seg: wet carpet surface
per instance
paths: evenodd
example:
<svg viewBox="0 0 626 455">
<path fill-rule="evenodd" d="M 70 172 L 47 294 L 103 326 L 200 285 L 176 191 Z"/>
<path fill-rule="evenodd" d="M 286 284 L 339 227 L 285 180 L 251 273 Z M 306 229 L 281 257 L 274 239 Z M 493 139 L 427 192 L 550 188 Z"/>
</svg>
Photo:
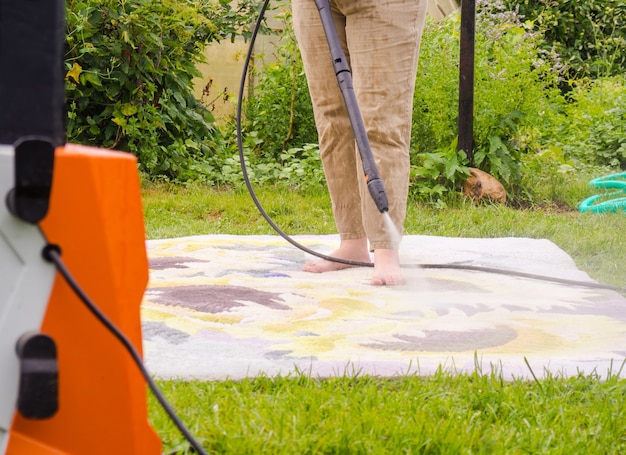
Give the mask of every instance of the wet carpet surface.
<svg viewBox="0 0 626 455">
<path fill-rule="evenodd" d="M 508 377 L 542 376 L 546 371 L 561 375 L 618 372 L 626 354 L 626 298 L 615 292 L 502 274 L 444 268 L 423 268 L 418 264 L 438 264 L 487 267 L 581 281 L 591 281 L 562 250 L 548 240 L 519 238 L 467 239 L 408 235 L 402 242 L 402 263 L 406 265 L 407 285 L 396 287 L 370 286 L 371 268 L 355 268 L 321 274 L 302 273 L 301 266 L 312 258 L 277 236 L 223 236 L 215 235 L 149 241 L 150 281 L 141 307 L 146 367 L 159 378 L 232 379 L 261 375 L 288 375 L 297 371 L 319 376 L 362 374 L 389 376 L 401 374 L 430 374 L 440 368 L 461 372 L 494 370 Z M 318 252 L 329 253 L 338 243 L 337 236 L 295 236 L 296 241 Z"/>
</svg>

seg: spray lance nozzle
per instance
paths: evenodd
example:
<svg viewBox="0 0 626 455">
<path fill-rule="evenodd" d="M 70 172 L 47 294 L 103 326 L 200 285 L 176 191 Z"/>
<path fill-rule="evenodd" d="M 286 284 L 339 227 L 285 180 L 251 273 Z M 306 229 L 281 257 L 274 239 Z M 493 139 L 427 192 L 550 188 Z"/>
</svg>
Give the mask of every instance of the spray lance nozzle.
<svg viewBox="0 0 626 455">
<path fill-rule="evenodd" d="M 386 192 L 385 188 L 384 183 L 381 178 L 378 177 L 370 179 L 366 177 L 367 181 L 367 186 L 370 194 L 380 213 L 388 212 L 389 206 Z"/>
</svg>

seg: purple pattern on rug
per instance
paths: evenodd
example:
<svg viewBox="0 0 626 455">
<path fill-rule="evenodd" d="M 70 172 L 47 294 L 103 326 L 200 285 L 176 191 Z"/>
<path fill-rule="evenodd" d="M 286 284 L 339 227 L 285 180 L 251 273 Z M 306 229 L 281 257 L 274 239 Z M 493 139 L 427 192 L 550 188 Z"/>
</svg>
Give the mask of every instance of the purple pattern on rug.
<svg viewBox="0 0 626 455">
<path fill-rule="evenodd" d="M 463 331 L 445 331 L 441 330 L 425 331 L 425 336 L 421 337 L 405 335 L 394 335 L 394 337 L 400 341 L 394 342 L 370 343 L 363 346 L 375 349 L 393 351 L 405 351 L 464 352 L 500 346 L 512 341 L 517 337 L 517 332 L 512 328 L 505 326 L 500 326 L 494 329 Z"/>
<path fill-rule="evenodd" d="M 228 311 L 237 307 L 246 306 L 245 302 L 253 302 L 271 309 L 280 310 L 289 310 L 288 306 L 283 304 L 284 300 L 276 293 L 266 292 L 240 286 L 210 285 L 202 285 L 198 286 L 180 286 L 157 288 L 152 288 L 151 300 L 157 303 L 169 306 L 175 306 L 188 308 L 201 312 L 214 314 Z"/>
<path fill-rule="evenodd" d="M 190 268 L 185 263 L 191 263 L 206 262 L 197 259 L 185 257 L 159 257 L 155 258 L 149 258 L 149 269 L 152 270 L 178 269 L 185 268 Z"/>
<path fill-rule="evenodd" d="M 190 335 L 184 332 L 168 326 L 163 322 L 152 322 L 148 321 L 142 323 L 143 340 L 151 340 L 156 337 L 160 337 L 166 340 L 173 345 L 177 345 L 185 343 L 190 339 Z"/>
</svg>

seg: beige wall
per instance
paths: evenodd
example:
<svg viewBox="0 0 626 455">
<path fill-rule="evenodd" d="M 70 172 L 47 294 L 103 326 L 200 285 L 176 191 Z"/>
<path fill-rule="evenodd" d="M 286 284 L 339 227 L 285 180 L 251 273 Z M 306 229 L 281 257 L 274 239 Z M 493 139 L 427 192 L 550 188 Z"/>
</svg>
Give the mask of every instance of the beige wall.
<svg viewBox="0 0 626 455">
<path fill-rule="evenodd" d="M 233 43 L 227 41 L 212 44 L 204 51 L 208 63 L 198 66 L 203 76 L 195 80 L 195 94 L 198 99 L 202 98 L 204 88 L 212 80 L 209 96 L 205 96 L 206 101 L 221 98 L 214 104 L 215 108 L 214 113 L 217 118 L 234 113 L 242 74 L 243 66 L 249 43 L 245 43 L 242 39 L 238 39 Z M 428 12 L 430 16 L 437 20 L 441 19 L 458 7 L 455 0 L 430 0 Z M 262 36 L 257 39 L 254 51 L 257 55 L 272 56 L 272 37 Z M 278 28 L 282 26 L 280 21 L 272 18 L 277 15 L 277 8 L 283 8 L 280 0 L 272 3 L 273 9 L 265 14 L 269 19 L 269 25 Z M 223 102 L 220 95 L 225 91 L 231 95 L 230 101 Z M 288 4 L 282 1 L 283 5 Z"/>
<path fill-rule="evenodd" d="M 460 0 L 457 3 L 457 0 L 429 0 L 428 8 L 428 12 L 430 16 L 436 20 L 440 20 L 444 18 L 449 13 L 456 10 L 460 4 Z"/>
</svg>

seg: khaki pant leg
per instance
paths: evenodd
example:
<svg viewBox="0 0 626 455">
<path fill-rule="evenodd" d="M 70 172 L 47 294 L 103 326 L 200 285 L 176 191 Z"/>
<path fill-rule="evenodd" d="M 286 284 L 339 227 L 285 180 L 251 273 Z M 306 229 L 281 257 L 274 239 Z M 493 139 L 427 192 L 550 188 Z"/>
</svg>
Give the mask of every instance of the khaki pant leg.
<svg viewBox="0 0 626 455">
<path fill-rule="evenodd" d="M 400 233 L 403 229 L 406 212 L 410 167 L 410 143 L 413 99 L 420 43 L 425 21 L 427 2 L 422 0 L 338 0 L 339 4 L 353 5 L 347 15 L 346 31 L 355 91 L 366 127 L 373 155 L 386 189 L 389 201 L 389 215 Z M 369 194 L 364 179 L 359 179 L 362 197 L 364 225 L 372 250 L 393 247 L 392 239 L 385 231 L 384 222 Z"/>
<path fill-rule="evenodd" d="M 293 22 L 301 53 L 311 96 L 319 140 L 320 152 L 332 204 L 337 229 L 342 239 L 351 239 L 364 238 L 366 234 L 363 226 L 361 212 L 361 199 L 358 180 L 357 154 L 354 137 L 341 92 L 339 88 L 332 63 L 330 53 L 317 8 L 313 0 L 292 0 Z M 345 16 L 335 12 L 334 17 L 338 34 L 344 46 L 344 52 L 348 55 L 345 45 Z"/>
<path fill-rule="evenodd" d="M 402 231 L 406 210 L 410 164 L 409 153 L 412 105 L 420 41 L 424 25 L 427 6 L 426 0 L 331 0 L 337 30 L 351 67 L 354 88 L 365 124 L 375 161 L 385 185 L 389 201 L 389 213 L 398 230 Z M 330 59 L 328 48 L 314 0 L 293 0 L 294 26 L 299 40 L 312 98 L 320 142 L 320 148 L 333 204 L 336 222 L 342 238 L 362 238 L 362 224 L 373 249 L 393 247 L 392 239 L 385 231 L 383 220 L 367 190 L 360 161 L 357 157 L 352 131 Z M 360 203 L 360 210 L 355 210 L 356 203 Z"/>
</svg>

